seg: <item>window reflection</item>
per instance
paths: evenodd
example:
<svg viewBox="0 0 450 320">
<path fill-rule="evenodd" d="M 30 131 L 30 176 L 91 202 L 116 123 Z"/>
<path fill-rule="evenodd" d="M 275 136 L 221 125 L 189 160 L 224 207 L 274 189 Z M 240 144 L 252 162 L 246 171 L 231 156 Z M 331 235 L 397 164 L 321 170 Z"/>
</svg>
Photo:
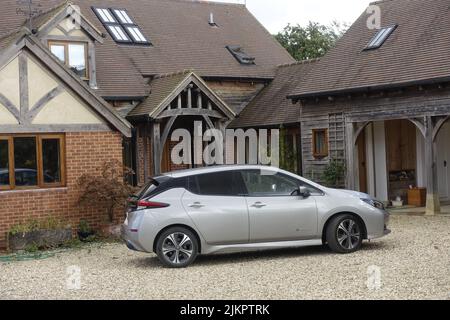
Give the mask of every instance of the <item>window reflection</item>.
<svg viewBox="0 0 450 320">
<path fill-rule="evenodd" d="M 5 186 L 9 186 L 10 182 L 9 173 L 9 149 L 8 140 L 0 140 L 0 187 Z"/>
<path fill-rule="evenodd" d="M 36 142 L 36 138 L 32 137 L 18 137 L 14 139 L 14 156 L 15 178 L 15 182 L 16 186 L 37 186 L 37 167 Z"/>
</svg>

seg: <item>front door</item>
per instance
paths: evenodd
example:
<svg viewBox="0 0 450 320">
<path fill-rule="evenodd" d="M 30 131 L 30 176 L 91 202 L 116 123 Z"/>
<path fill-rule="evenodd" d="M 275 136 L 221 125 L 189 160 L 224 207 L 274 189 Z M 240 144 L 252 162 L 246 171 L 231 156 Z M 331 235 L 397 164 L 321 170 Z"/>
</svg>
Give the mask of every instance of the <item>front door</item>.
<svg viewBox="0 0 450 320">
<path fill-rule="evenodd" d="M 284 241 L 310 239 L 317 236 L 317 211 L 316 202 L 313 196 L 305 198 L 293 193 L 298 189 L 302 182 L 289 176 L 283 174 L 269 175 L 262 175 L 260 170 L 247 170 L 242 172 L 244 181 L 248 194 L 246 198 L 249 213 L 250 229 L 250 242 L 257 242 Z"/>
<path fill-rule="evenodd" d="M 238 172 L 230 171 L 199 175 L 189 178 L 189 189 L 183 196 L 182 202 L 185 209 L 195 225 L 208 244 L 217 245 L 249 243 L 249 226 L 247 206 L 244 195 L 242 193 L 242 185 L 240 176 Z"/>
<path fill-rule="evenodd" d="M 437 159 L 438 181 L 439 193 L 442 200 L 450 200 L 450 147 L 449 149 L 450 141 L 450 123 L 446 122 L 442 127 L 438 135 L 436 144 L 437 148 Z"/>
</svg>

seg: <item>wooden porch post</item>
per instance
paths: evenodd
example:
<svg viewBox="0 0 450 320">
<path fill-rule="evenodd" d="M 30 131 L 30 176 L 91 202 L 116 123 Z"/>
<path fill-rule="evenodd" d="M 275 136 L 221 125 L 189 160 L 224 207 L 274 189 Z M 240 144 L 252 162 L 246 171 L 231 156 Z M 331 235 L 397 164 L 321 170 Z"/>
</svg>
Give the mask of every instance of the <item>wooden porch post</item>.
<svg viewBox="0 0 450 320">
<path fill-rule="evenodd" d="M 436 153 L 436 146 L 433 137 L 433 130 L 434 128 L 431 115 L 424 117 L 425 137 L 425 164 L 427 179 L 427 191 L 426 214 L 429 215 L 434 215 L 440 213 L 441 210 L 440 205 L 440 200 L 438 188 L 437 164 Z"/>
<path fill-rule="evenodd" d="M 160 123 L 156 121 L 152 123 L 152 136 L 151 134 L 152 140 L 152 147 L 153 163 L 154 175 L 159 175 L 161 172 L 161 146 L 160 127 Z"/>
<path fill-rule="evenodd" d="M 355 129 L 354 123 L 350 122 L 346 122 L 346 154 L 347 162 L 346 169 L 347 173 L 346 180 L 346 187 L 350 190 L 355 190 L 355 169 L 356 171 L 355 164 L 354 151 L 355 145 L 354 141 Z"/>
</svg>

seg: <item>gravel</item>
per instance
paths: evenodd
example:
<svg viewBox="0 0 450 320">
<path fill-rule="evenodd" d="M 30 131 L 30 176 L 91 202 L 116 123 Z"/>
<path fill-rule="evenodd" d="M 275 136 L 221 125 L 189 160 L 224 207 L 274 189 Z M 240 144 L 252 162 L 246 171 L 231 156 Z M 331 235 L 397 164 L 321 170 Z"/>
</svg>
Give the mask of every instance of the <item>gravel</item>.
<svg viewBox="0 0 450 320">
<path fill-rule="evenodd" d="M 155 255 L 130 252 L 123 244 L 94 244 L 84 248 L 65 251 L 47 259 L 17 262 L 0 262 L 0 299 L 446 299 L 450 299 L 450 217 L 392 216 L 391 223 L 392 234 L 384 238 L 364 244 L 362 251 L 349 255 L 331 254 L 327 249 L 320 247 L 199 257 L 193 266 L 186 269 L 166 269 L 161 266 Z M 70 272 L 77 271 L 77 266 L 81 272 L 81 289 L 76 289 L 77 282 L 69 282 L 72 286 L 67 286 Z"/>
</svg>

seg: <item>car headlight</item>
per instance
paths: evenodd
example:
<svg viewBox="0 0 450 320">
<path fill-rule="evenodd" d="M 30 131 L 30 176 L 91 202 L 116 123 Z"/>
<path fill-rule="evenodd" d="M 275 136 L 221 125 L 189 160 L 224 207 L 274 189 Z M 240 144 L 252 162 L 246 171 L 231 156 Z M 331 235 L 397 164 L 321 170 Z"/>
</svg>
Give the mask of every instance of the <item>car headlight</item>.
<svg viewBox="0 0 450 320">
<path fill-rule="evenodd" d="M 385 207 L 383 203 L 379 201 L 371 199 L 365 198 L 361 198 L 361 200 L 370 205 L 378 209 L 383 210 L 385 209 Z"/>
</svg>

